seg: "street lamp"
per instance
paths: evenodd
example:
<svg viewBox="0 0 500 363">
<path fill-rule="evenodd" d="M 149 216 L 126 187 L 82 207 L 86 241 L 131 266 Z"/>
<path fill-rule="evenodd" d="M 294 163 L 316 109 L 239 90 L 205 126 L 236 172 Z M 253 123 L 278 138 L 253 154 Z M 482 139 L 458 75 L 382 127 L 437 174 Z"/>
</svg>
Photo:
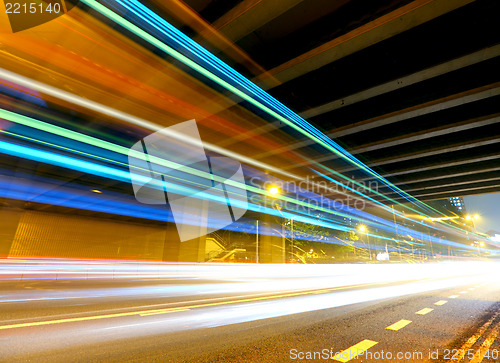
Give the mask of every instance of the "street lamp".
<svg viewBox="0 0 500 363">
<path fill-rule="evenodd" d="M 286 262 L 286 240 L 283 221 L 280 221 L 281 229 L 281 233 L 278 231 L 281 235 L 282 239 L 282 243 L 283 257 L 284 262 Z M 273 197 L 277 197 L 280 193 L 280 189 L 276 186 L 270 186 L 267 190 L 268 193 Z M 271 203 L 273 208 L 277 211 L 278 211 L 281 216 L 282 219 L 283 217 L 284 219 L 283 214 L 281 211 L 282 207 L 279 204 L 277 200 L 276 203 Z M 277 214 L 277 218 L 280 218 Z"/>
<path fill-rule="evenodd" d="M 279 188 L 275 186 L 273 186 L 268 189 L 268 193 L 273 196 L 277 196 L 280 192 Z"/>
<path fill-rule="evenodd" d="M 294 225 L 293 223 L 295 216 L 293 216 L 290 218 L 291 234 L 291 239 L 290 237 L 291 245 L 291 260 L 293 259 L 294 253 Z"/>
<path fill-rule="evenodd" d="M 466 215 L 465 219 L 471 221 L 473 220 L 477 220 L 481 217 L 477 214 L 472 215 L 474 216 L 468 215 Z"/>
<path fill-rule="evenodd" d="M 367 242 L 369 250 L 369 259 L 372 260 L 371 248 L 369 240 L 369 235 L 366 233 Z M 363 225 L 360 225 L 358 228 L 358 230 L 362 233 L 363 233 L 367 232 L 367 228 Z"/>
<path fill-rule="evenodd" d="M 258 263 L 260 262 L 259 255 L 259 221 L 257 218 L 256 223 L 256 263 Z M 267 192 L 272 196 L 277 196 L 279 193 L 279 188 L 275 186 L 272 186 L 268 188 Z"/>
<path fill-rule="evenodd" d="M 466 215 L 465 219 L 472 222 L 473 230 L 474 228 L 474 233 L 477 233 L 474 221 L 479 219 L 481 217 L 477 214 L 472 215 L 474 216 L 468 215 Z"/>
<path fill-rule="evenodd" d="M 256 222 L 256 256 L 256 263 L 259 263 L 259 220 L 257 217 Z"/>
<path fill-rule="evenodd" d="M 481 217 L 477 214 L 473 214 L 475 215 L 466 215 L 465 218 L 466 220 L 471 222 L 473 229 L 474 233 L 477 234 L 477 232 L 475 224 L 475 220 L 481 219 L 479 218 Z M 481 256 L 481 252 L 479 248 L 480 246 L 483 247 L 485 243 L 481 242 L 474 241 L 474 245 L 476 246 L 478 253 L 479 256 Z"/>
</svg>

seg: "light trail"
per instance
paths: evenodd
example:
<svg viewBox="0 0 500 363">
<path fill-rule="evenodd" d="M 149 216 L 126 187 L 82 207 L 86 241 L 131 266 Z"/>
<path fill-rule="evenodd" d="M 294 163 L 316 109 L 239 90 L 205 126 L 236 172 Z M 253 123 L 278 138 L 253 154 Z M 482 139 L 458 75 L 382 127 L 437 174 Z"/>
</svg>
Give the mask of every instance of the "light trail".
<svg viewBox="0 0 500 363">
<path fill-rule="evenodd" d="M 93 198 L 86 196 L 88 200 L 83 203 L 79 201 L 73 201 L 73 198 L 62 198 L 63 192 L 59 192 L 54 196 L 43 196 L 44 189 L 37 191 L 31 182 L 27 189 L 18 183 L 3 183 L 3 196 L 18 199 L 49 203 L 107 212 L 113 211 L 117 214 L 128 215 L 151 219 L 152 218 L 169 221 L 173 221 L 171 216 L 165 212 L 159 214 L 155 213 L 153 217 L 148 216 L 147 207 L 130 206 L 129 208 L 123 208 L 123 204 L 113 201 L 111 206 L 100 207 L 103 198 L 94 198 L 97 203 L 93 206 L 88 202 Z M 0 150 L 15 156 L 21 157 L 88 173 L 125 182 L 130 181 L 130 174 L 126 171 L 76 159 L 69 157 L 27 147 L 8 143 L 0 141 Z M 287 218 L 296 218 L 300 221 L 339 230 L 352 230 L 352 228 L 343 226 L 330 220 L 323 221 L 299 214 L 284 211 L 279 213 L 275 209 L 256 204 L 250 205 L 248 209 Z M 292 203 L 306 206 L 332 214 L 351 217 L 350 215 L 336 212 L 329 209 L 320 208 L 316 205 L 299 201 L 292 198 L 283 198 Z M 182 194 L 192 195 L 192 189 L 180 187 L 175 191 Z M 463 245 L 455 242 L 443 240 L 438 243 L 459 247 Z M 390 241 L 396 239 L 376 234 L 369 234 L 375 237 Z M 404 230 L 417 237 L 418 232 L 399 226 L 400 231 Z M 206 193 L 207 198 L 221 202 L 225 201 Z M 256 192 L 264 194 L 267 192 L 257 188 L 251 188 Z M 264 229 L 261 233 L 273 235 L 272 231 Z M 333 239 L 327 240 L 332 243 L 339 243 Z M 33 200 L 33 193 L 39 197 Z M 463 247 L 474 250 L 472 246 Z M 68 201 L 62 203 L 61 198 Z M 373 216 L 370 220 L 377 220 Z M 387 229 L 383 225 L 379 228 Z M 370 217 L 367 213 L 364 217 Z M 385 225 L 390 224 L 386 220 Z M 302 239 L 298 235 L 296 239 Z M 150 181 L 144 177 L 145 181 Z M 196 224 L 195 219 L 192 224 Z M 162 184 L 157 186 L 161 188 Z"/>
<path fill-rule="evenodd" d="M 150 122 L 97 103 L 41 83 L 13 73 L 0 68 L 0 76 L 12 82 L 16 82 L 21 85 L 66 101 L 72 103 L 115 117 L 136 125 L 158 131 L 161 127 Z M 255 166 L 274 171 L 294 179 L 301 179 L 299 176 L 288 173 L 275 168 L 267 164 L 262 163 L 208 143 L 203 144 L 209 150 L 228 156 Z M 14 122 L 27 121 L 27 116 L 18 115 L 14 118 L 4 110 L 3 117 Z M 186 140 L 191 143 L 197 142 L 174 132 L 169 132 L 169 136 L 179 139 Z M 45 130 L 51 129 L 52 131 L 57 130 L 61 133 L 62 128 L 46 124 L 44 127 Z M 88 142 L 92 137 L 79 134 L 77 140 L 79 141 Z M 36 127 L 36 121 L 31 120 L 26 124 L 32 127 Z M 66 135 L 70 133 L 74 136 L 79 133 L 63 131 Z M 282 195 L 277 198 L 290 202 Z M 160 160 L 156 160 L 160 165 L 165 163 L 165 161 Z M 408 218 L 404 214 L 398 213 L 401 218 Z M 110 143 L 112 147 L 116 150 L 117 146 Z M 338 175 L 347 180 L 348 178 L 340 174 Z M 336 190 L 337 193 L 346 194 L 341 191 Z M 366 199 L 373 199 L 365 195 L 364 195 Z M 123 154 L 125 148 L 122 147 Z M 232 180 L 228 183 L 234 183 Z M 383 194 L 381 196 L 387 199 Z M 344 184 L 340 184 L 347 188 Z M 364 193 L 356 193 L 362 195 Z"/>
<path fill-rule="evenodd" d="M 9 81 L 65 101 L 103 114 L 155 132 L 165 128 L 157 124 L 98 103 L 31 79 L 0 68 L 0 77 Z M 206 149 L 222 155 L 230 157 L 256 167 L 272 171 L 276 173 L 293 179 L 300 180 L 300 176 L 292 174 L 268 164 L 261 162 L 210 143 L 203 142 Z M 185 141 L 196 145 L 197 141 L 186 137 L 185 135 L 181 135 L 171 132 L 169 136 Z"/>
<path fill-rule="evenodd" d="M 131 152 L 128 148 L 109 142 L 86 135 L 50 124 L 25 116 L 21 115 L 5 110 L 0 110 L 0 114 L 3 118 L 12 122 L 68 138 L 72 140 L 84 143 L 117 153 L 126 155 Z M 305 207 L 311 209 L 317 209 L 330 214 L 335 214 L 344 217 L 350 217 L 350 215 L 332 212 L 332 210 L 318 207 L 309 203 L 299 203 L 291 198 L 284 196 L 278 196 L 277 198 L 288 203 L 300 204 Z M 239 185 L 239 183 L 232 181 L 227 181 L 227 183 L 241 189 L 245 188 L 250 191 L 260 194 L 266 194 L 267 192 L 261 189 L 252 187 L 248 185 Z M 178 167 L 178 165 L 163 159 L 153 157 L 150 159 L 159 165 L 174 168 Z M 199 175 L 209 179 L 213 176 L 201 171 L 190 168 L 187 168 L 188 172 L 194 175 Z M 356 189 L 345 186 L 344 187 L 370 200 L 374 199 L 355 190 Z M 144 159 L 144 155 L 135 152 L 134 157 Z M 399 217 L 412 220 L 404 214 L 397 213 Z M 126 163 L 112 161 L 124 167 L 128 167 Z M 222 178 L 214 176 L 215 180 L 221 182 L 225 182 Z M 102 159 L 102 157 L 95 155 L 89 155 L 95 158 Z M 323 176 L 337 183 L 334 179 Z M 74 151 L 78 153 L 85 153 L 80 151 Z M 382 205 L 385 210 L 389 209 Z M 159 184 L 158 188 L 163 188 Z M 367 221 L 361 221 L 366 223 Z"/>
<path fill-rule="evenodd" d="M 247 79 L 194 42 L 146 7 L 138 2 L 120 1 L 107 2 L 108 6 L 120 5 L 146 22 L 148 26 L 153 26 L 168 39 L 179 47 L 184 48 L 202 62 L 203 66 L 190 59 L 188 54 L 183 54 L 112 11 L 94 0 L 81 0 L 86 4 L 102 14 L 135 34 L 141 38 L 175 58 L 199 73 L 215 82 L 279 120 L 336 154 L 347 161 L 381 181 L 413 204 L 417 202 L 426 208 L 430 208 L 409 195 L 372 170 L 318 130 L 311 125 L 304 119 L 298 115 Z M 210 67 L 230 79 L 225 80 L 210 71 Z M 241 91 L 236 85 L 230 84 L 234 82 L 251 93 L 251 95 Z"/>
<path fill-rule="evenodd" d="M 131 176 L 125 171 L 75 159 L 15 144 L 3 143 L 0 148 L 13 155 L 39 161 L 121 181 L 129 182 Z M 115 144 L 73 131 L 42 122 L 38 120 L 4 110 L 0 110 L 0 115 L 5 119 L 23 125 L 68 138 L 72 140 L 94 146 L 120 154 L 130 153 L 129 149 Z M 278 213 L 272 208 L 263 207 L 258 203 L 250 207 L 251 210 L 262 212 L 287 218 L 294 218 L 298 217 L 300 221 L 339 230 L 353 230 L 330 220 L 324 221 L 313 219 L 305 215 L 283 211 Z M 279 197 L 286 202 L 338 216 L 351 218 L 352 214 L 341 213 L 330 208 L 323 208 L 317 205 L 284 196 Z M 383 223 L 379 227 L 386 230 L 390 222 L 364 213 L 363 223 L 378 221 Z M 267 194 L 266 190 L 232 182 L 235 186 L 262 195 Z M 174 168 L 178 165 L 159 158 L 151 158 L 156 163 Z M 176 189 L 179 194 L 188 195 L 194 194 L 192 189 L 181 186 Z M 101 157 L 72 149 L 62 148 L 70 151 L 103 160 Z M 191 173 L 208 178 L 212 176 L 192 168 Z M 379 235 L 371 234 L 372 236 L 389 241 L 394 239 Z M 128 164 L 106 159 L 123 167 L 127 168 Z M 450 241 L 440 241 L 440 243 L 456 246 L 460 245 Z M 220 202 L 225 202 L 212 195 L 207 195 L 208 198 Z M 126 209 L 119 214 L 131 215 L 130 209 Z M 416 237 L 418 233 L 408 228 L 407 232 Z M 363 212 L 351 210 L 353 214 L 357 214 L 359 219 Z M 136 157 L 144 159 L 144 154 L 138 153 Z M 214 176 L 215 180 L 221 182 L 226 180 Z M 13 187 L 8 187 L 11 197 L 13 194 Z M 171 220 L 171 216 L 159 218 L 163 220 Z M 163 189 L 162 183 L 157 183 L 157 188 Z M 141 212 L 131 214 L 144 217 Z M 328 242 L 339 243 L 331 238 Z M 466 246 L 466 248 L 473 250 L 473 247 Z M 150 179 L 142 177 L 145 182 Z M 103 210 L 98 207 L 93 210 Z M 263 234 L 273 234 L 268 231 Z M 23 198 L 21 193 L 21 199 L 25 199 L 28 194 Z M 58 148 L 62 146 L 50 145 Z M 51 199 L 52 204 L 56 201 Z M 405 230 L 403 226 L 399 228 Z"/>
<path fill-rule="evenodd" d="M 257 321 L 326 309 L 338 308 L 358 304 L 454 288 L 460 289 L 483 282 L 495 281 L 494 273 L 498 268 L 497 263 L 482 263 L 470 262 L 417 265 L 401 264 L 369 265 L 262 265 L 185 264 L 104 261 L 13 260 L 0 260 L 0 276 L 5 282 L 22 279 L 24 287 L 13 289 L 0 299 L 1 308 L 29 307 L 0 322 L 3 337 L 10 339 L 34 339 L 40 343 L 9 350 L 8 354 L 39 354 L 57 348 L 62 338 L 66 345 L 84 346 L 96 342 L 100 344 L 126 338 L 135 338 Z M 38 315 L 38 307 L 53 307 L 51 314 Z M 78 288 L 71 288 L 69 282 L 80 284 Z M 36 284 L 37 289 L 30 289 L 31 284 Z M 114 334 L 105 334 L 111 330 Z"/>
<path fill-rule="evenodd" d="M 4 38 L 6 49 L 12 48 L 35 57 L 39 62 L 28 61 L 27 57 L 21 60 L 15 57 L 10 53 L 0 52 L 5 58 L 23 63 L 23 68 L 40 69 L 40 72 L 46 73 L 70 83 L 78 85 L 73 76 L 75 72 L 94 88 L 109 89 L 113 94 L 128 97 L 128 95 L 123 94 L 123 90 L 131 87 L 135 89 L 133 98 L 144 104 L 152 106 L 153 112 L 157 109 L 172 115 L 177 115 L 183 120 L 196 119 L 199 124 L 209 128 L 217 128 L 217 131 L 238 140 L 240 135 L 247 133 L 252 137 L 251 143 L 264 149 L 279 147 L 279 143 L 246 129 L 235 122 L 219 116 L 217 110 L 209 111 L 199 107 L 195 103 L 182 100 L 182 93 L 177 96 L 173 96 L 174 89 L 169 93 L 165 90 L 154 87 L 145 82 L 141 82 L 127 73 L 110 67 L 104 60 L 98 62 L 64 48 L 58 48 L 56 53 L 46 51 L 52 45 L 44 38 L 32 39 L 27 37 L 18 42 L 10 38 Z M 71 27 L 77 36 L 76 42 L 90 40 L 108 54 L 110 47 L 95 39 L 96 35 L 89 37 Z M 193 84 L 194 92 L 204 98 L 211 98 L 208 90 L 209 95 L 202 96 L 203 89 L 198 89 L 199 85 L 194 80 L 187 84 Z M 286 157 L 297 161 L 301 158 L 292 152 L 286 152 Z M 147 68 L 149 64 L 145 62 L 134 62 L 141 69 Z M 112 41 L 122 45 L 122 40 L 115 36 Z M 50 64 L 51 68 L 38 66 L 41 64 Z M 19 87 L 4 81 L 8 87 Z M 167 79 L 173 75 L 164 72 Z M 121 59 L 131 60 L 126 56 L 122 55 Z M 66 26 L 63 22 L 55 21 L 60 24 Z M 87 33 L 91 33 L 93 29 L 89 29 Z M 66 72 L 69 76 L 64 75 L 62 71 Z M 193 76 L 185 75 L 188 79 Z"/>
</svg>

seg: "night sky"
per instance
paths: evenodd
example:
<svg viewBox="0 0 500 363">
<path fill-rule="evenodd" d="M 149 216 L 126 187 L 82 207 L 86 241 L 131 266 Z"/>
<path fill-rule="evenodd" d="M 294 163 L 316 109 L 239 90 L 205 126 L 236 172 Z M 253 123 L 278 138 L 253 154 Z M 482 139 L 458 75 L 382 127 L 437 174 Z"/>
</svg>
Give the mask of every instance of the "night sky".
<svg viewBox="0 0 500 363">
<path fill-rule="evenodd" d="M 466 208 L 468 214 L 478 214 L 482 217 L 476 221 L 476 227 L 478 231 L 484 233 L 493 230 L 500 234 L 500 193 L 494 193 L 492 194 L 486 194 L 474 196 L 464 197 Z"/>
</svg>

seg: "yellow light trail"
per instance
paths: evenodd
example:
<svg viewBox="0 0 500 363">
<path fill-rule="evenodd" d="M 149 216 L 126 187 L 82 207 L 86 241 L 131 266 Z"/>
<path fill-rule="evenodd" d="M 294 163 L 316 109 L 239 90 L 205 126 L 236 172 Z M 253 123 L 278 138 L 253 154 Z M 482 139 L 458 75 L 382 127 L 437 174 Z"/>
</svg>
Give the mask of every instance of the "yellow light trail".
<svg viewBox="0 0 500 363">
<path fill-rule="evenodd" d="M 197 308 L 234 304 L 255 301 L 261 301 L 289 297 L 301 296 L 343 290 L 352 289 L 370 286 L 385 285 L 389 282 L 385 282 L 383 283 L 371 283 L 332 288 L 298 292 L 258 297 L 233 300 L 218 302 L 197 304 L 195 305 L 173 308 L 146 310 L 118 313 L 71 318 L 57 319 L 53 320 L 13 324 L 0 326 L 0 330 L 41 326 L 47 325 L 95 320 L 137 315 L 144 316 L 167 313 L 171 313 L 185 311 Z"/>
</svg>

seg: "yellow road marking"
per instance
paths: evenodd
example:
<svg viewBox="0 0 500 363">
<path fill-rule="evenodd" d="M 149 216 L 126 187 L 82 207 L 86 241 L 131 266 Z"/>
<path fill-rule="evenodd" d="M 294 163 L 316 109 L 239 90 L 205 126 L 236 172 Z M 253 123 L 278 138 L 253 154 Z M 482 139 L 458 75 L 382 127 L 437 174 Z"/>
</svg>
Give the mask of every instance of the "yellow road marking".
<svg viewBox="0 0 500 363">
<path fill-rule="evenodd" d="M 453 299 L 459 297 L 459 295 L 453 295 L 449 296 L 449 298 Z"/>
<path fill-rule="evenodd" d="M 481 363 L 483 359 L 484 359 L 486 354 L 489 350 L 493 342 L 494 342 L 498 335 L 500 330 L 500 323 L 498 323 L 485 340 L 479 349 L 476 353 L 474 357 L 470 362 L 471 363 Z"/>
<path fill-rule="evenodd" d="M 448 302 L 445 300 L 440 300 L 435 303 L 433 304 L 436 305 L 440 306 L 445 304 Z"/>
<path fill-rule="evenodd" d="M 468 293 L 468 291 L 461 291 L 460 294 L 464 294 Z"/>
<path fill-rule="evenodd" d="M 146 316 L 160 314 L 175 312 L 182 311 L 187 311 L 191 309 L 183 309 L 179 308 L 177 309 L 161 309 L 154 311 L 149 311 L 146 313 L 138 314 L 141 316 Z"/>
<path fill-rule="evenodd" d="M 472 291 L 476 289 L 473 287 L 469 288 L 468 290 Z"/>
<path fill-rule="evenodd" d="M 385 328 L 386 329 L 390 330 L 397 331 L 411 323 L 412 321 L 403 319 Z"/>
<path fill-rule="evenodd" d="M 349 360 L 353 359 L 378 343 L 374 341 L 366 339 L 342 351 L 337 353 L 333 358 L 334 360 L 339 361 L 344 363 L 349 361 Z"/>
<path fill-rule="evenodd" d="M 53 324 L 84 321 L 103 319 L 110 318 L 128 316 L 137 315 L 143 314 L 148 312 L 148 310 L 144 311 L 132 312 L 110 314 L 94 316 L 82 317 L 72 318 L 58 319 L 60 320 L 43 321 L 26 323 L 22 323 L 0 326 L 0 330 L 16 328 L 40 326 Z M 173 312 L 187 310 L 184 308 L 173 308 L 168 312 Z"/>
<path fill-rule="evenodd" d="M 164 309 L 160 309 L 148 310 L 129 312 L 108 314 L 82 317 L 68 318 L 53 320 L 13 324 L 0 326 L 0 330 L 48 325 L 55 324 L 85 321 L 102 319 L 137 315 L 144 316 L 165 313 L 158 310 L 172 310 L 167 312 L 173 312 L 189 310 L 195 308 L 224 305 L 244 302 L 268 300 L 277 298 L 297 296 L 312 294 L 319 292 L 328 292 L 345 289 L 359 288 L 360 287 L 389 284 L 389 282 L 385 283 L 374 283 L 353 285 L 312 291 L 303 291 L 299 292 L 275 295 L 251 298 L 209 303 L 205 303 L 183 307 Z"/>
<path fill-rule="evenodd" d="M 495 313 L 492 317 L 471 336 L 458 350 L 460 352 L 468 351 L 489 327 L 493 322 L 500 314 L 500 310 L 499 312 Z M 449 363 L 457 363 L 461 361 L 463 357 L 460 355 L 458 353 L 456 357 L 451 359 Z"/>
<path fill-rule="evenodd" d="M 422 315 L 428 314 L 430 312 L 434 310 L 435 309 L 428 308 L 424 308 L 416 312 L 415 313 L 415 314 Z"/>
<path fill-rule="evenodd" d="M 218 302 L 194 305 L 186 307 L 184 308 L 190 308 L 190 309 L 194 308 L 210 306 L 224 305 L 243 302 L 254 301 L 266 300 L 285 297 L 299 296 L 317 293 L 318 292 L 329 292 L 337 290 L 347 289 L 367 286 L 378 285 L 376 284 L 363 284 L 332 288 L 328 289 L 324 289 L 312 291 L 304 291 L 300 292 L 283 294 L 275 295 L 260 297 L 253 298 L 241 299 L 229 301 Z M 381 283 L 381 285 L 389 283 Z"/>
</svg>

